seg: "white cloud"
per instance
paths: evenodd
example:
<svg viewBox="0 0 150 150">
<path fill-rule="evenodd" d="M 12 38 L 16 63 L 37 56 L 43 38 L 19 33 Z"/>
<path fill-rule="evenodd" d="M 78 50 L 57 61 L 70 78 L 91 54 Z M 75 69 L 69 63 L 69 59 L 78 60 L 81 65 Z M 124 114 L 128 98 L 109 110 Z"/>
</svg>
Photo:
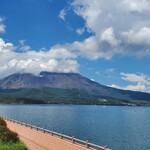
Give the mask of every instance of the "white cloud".
<svg viewBox="0 0 150 150">
<path fill-rule="evenodd" d="M 14 46 L 12 43 L 6 43 L 1 37 L 0 40 L 0 51 L 1 53 L 5 53 L 13 50 Z"/>
<path fill-rule="evenodd" d="M 84 20 L 85 24 L 86 31 L 94 35 L 82 41 L 77 41 L 72 43 L 73 48 L 75 43 L 80 47 L 76 47 L 85 57 L 89 58 L 89 54 L 93 53 L 92 54 L 90 59 L 95 59 L 104 58 L 109 59 L 116 55 L 131 56 L 144 58 L 142 57 L 150 57 L 149 30 L 150 22 L 149 17 L 150 17 L 149 13 L 150 3 L 148 0 L 141 0 L 143 1 L 135 0 L 109 0 L 105 1 L 101 0 L 93 0 L 91 3 L 91 0 L 74 0 L 70 5 L 76 15 L 80 16 Z M 77 29 L 76 33 L 82 34 L 82 30 Z M 90 45 L 93 45 L 93 47 L 86 48 Z M 141 46 L 137 47 L 138 43 Z M 71 48 L 71 42 L 69 47 Z M 94 38 L 94 43 L 93 41 Z"/>
<path fill-rule="evenodd" d="M 76 41 L 72 43 L 67 43 L 63 45 L 58 45 L 54 46 L 54 48 L 56 47 L 60 49 L 63 48 L 64 48 L 72 52 L 75 52 L 77 56 L 80 56 L 85 57 L 91 60 L 95 60 L 101 58 L 109 59 L 114 55 L 115 51 L 115 49 L 111 49 L 111 48 L 107 50 L 103 49 L 100 45 L 99 40 L 96 36 L 90 36 L 90 37 L 80 42 L 81 41 Z"/>
<path fill-rule="evenodd" d="M 60 11 L 59 16 L 62 19 L 67 23 L 67 27 L 72 30 L 66 18 L 67 13 L 73 10 L 75 14 L 79 16 L 83 19 L 85 24 L 83 28 L 77 28 L 76 32 L 80 35 L 87 31 L 92 35 L 81 41 L 75 41 L 71 43 L 67 43 L 62 45 L 57 45 L 53 46 L 47 55 L 49 55 L 51 58 L 56 57 L 58 60 L 61 55 L 66 59 L 71 57 L 71 59 L 75 59 L 80 56 L 85 57 L 91 60 L 95 60 L 100 58 L 111 59 L 113 56 L 118 55 L 142 57 L 150 57 L 150 44 L 148 47 L 147 45 L 150 41 L 149 34 L 145 34 L 149 32 L 150 20 L 146 17 L 150 13 L 138 14 L 132 14 L 128 9 L 134 8 L 126 8 L 127 5 L 132 6 L 134 3 L 139 11 L 143 11 L 146 9 L 148 2 L 145 0 L 143 0 L 140 6 L 138 0 L 130 0 L 132 1 L 125 0 L 119 1 L 121 0 L 109 0 L 105 1 L 101 0 L 93 0 L 91 3 L 91 0 L 74 0 L 71 4 Z M 22 40 L 22 47 L 20 47 L 20 50 L 27 51 L 31 50 L 31 47 L 27 45 Z M 43 56 L 44 50 L 37 53 L 31 51 L 26 55 L 30 55 L 39 57 L 39 54 Z M 137 48 L 137 44 L 141 44 L 143 45 Z"/>
<path fill-rule="evenodd" d="M 25 45 L 26 40 L 19 40 L 19 42 L 21 45 Z"/>
<path fill-rule="evenodd" d="M 150 45 L 150 28 L 148 27 L 143 27 L 139 30 L 132 29 L 126 32 L 123 32 L 122 35 L 129 44 L 138 44 L 136 45 L 146 44 Z"/>
<path fill-rule="evenodd" d="M 76 59 L 76 54 L 65 49 L 51 48 L 50 50 L 46 51 L 38 50 L 40 51 L 34 51 L 32 50 L 28 51 L 24 51 L 20 53 L 19 54 L 16 50 L 16 47 L 11 43 L 7 43 L 2 39 L 0 37 L 0 78 L 2 78 L 13 73 L 20 72 L 30 72 L 36 74 L 37 74 L 42 71 L 59 72 L 78 72 L 79 66 L 79 65 Z"/>
<path fill-rule="evenodd" d="M 0 33 L 5 33 L 6 31 L 6 27 L 3 23 L 4 19 L 0 17 Z"/>
<path fill-rule="evenodd" d="M 126 81 L 133 83 L 126 86 L 120 86 L 116 84 L 108 85 L 108 86 L 120 89 L 127 90 L 137 91 L 146 92 L 150 93 L 150 76 L 142 74 L 138 74 L 124 73 L 120 73 L 121 77 L 121 79 L 125 80 Z"/>
<path fill-rule="evenodd" d="M 150 81 L 148 76 L 143 74 L 138 75 L 140 74 L 135 74 L 131 73 L 133 74 L 129 73 L 122 73 L 119 75 L 123 76 L 121 78 L 126 81 L 134 82 L 138 82 L 142 84 L 145 84 L 150 85 Z"/>
<path fill-rule="evenodd" d="M 146 92 L 150 92 L 150 89 L 147 89 L 145 86 L 145 85 L 136 84 L 136 85 L 120 86 L 116 84 L 111 84 L 113 85 L 107 85 L 114 88 L 126 90 L 137 91 Z"/>
<path fill-rule="evenodd" d="M 5 33 L 6 26 L 4 24 L 0 24 L 0 33 Z"/>
<path fill-rule="evenodd" d="M 103 41 L 107 42 L 111 45 L 114 46 L 118 46 L 120 42 L 115 38 L 114 32 L 112 27 L 111 27 L 107 29 L 101 34 L 101 41 Z"/>
<path fill-rule="evenodd" d="M 65 21 L 66 11 L 65 9 L 62 9 L 60 12 L 58 17 Z"/>
<path fill-rule="evenodd" d="M 65 21 L 70 28 L 69 24 L 66 19 L 66 15 L 72 11 L 78 16 L 82 18 L 84 22 L 84 27 L 82 28 L 78 27 L 76 31 L 79 35 L 85 32 L 89 32 L 88 37 L 81 41 L 75 41 L 61 45 L 55 45 L 49 51 L 43 50 L 32 50 L 30 46 L 25 44 L 25 40 L 20 42 L 20 49 L 23 53 L 18 53 L 13 50 L 15 47 L 10 43 L 6 43 L 2 40 L 0 40 L 0 54 L 2 59 L 0 61 L 1 66 L 0 70 L 7 70 L 6 68 L 11 66 L 7 63 L 10 62 L 15 66 L 25 69 L 25 66 L 29 68 L 35 68 L 34 71 L 38 70 L 37 66 L 41 66 L 38 68 L 42 68 L 50 70 L 55 70 L 56 66 L 60 65 L 63 71 L 69 70 L 72 71 L 77 71 L 79 66 L 76 60 L 77 57 L 86 57 L 87 59 L 94 60 L 102 58 L 109 59 L 117 55 L 141 57 L 150 57 L 150 25 L 149 0 L 143 0 L 142 1 L 136 0 L 106 0 L 108 1 L 100 0 L 73 0 L 69 6 L 61 10 L 58 16 Z M 50 60 L 51 67 L 47 67 Z M 74 17 L 72 14 L 72 20 Z M 70 66 L 67 66 L 67 62 Z M 71 68 L 71 63 L 73 67 Z M 0 24 L 2 24 L 1 20 Z M 82 29 L 86 29 L 85 31 Z"/>
<path fill-rule="evenodd" d="M 31 47 L 30 46 L 25 44 L 26 40 L 19 40 L 20 45 L 19 48 L 21 51 L 27 51 L 31 50 Z"/>
<path fill-rule="evenodd" d="M 78 15 L 82 17 L 85 21 L 86 26 L 89 30 L 94 31 L 94 28 L 96 28 L 96 20 L 98 20 L 100 16 L 101 12 L 101 2 L 98 0 L 93 0 L 91 3 L 91 0 L 76 0 L 71 4 L 74 8 L 74 12 Z"/>
<path fill-rule="evenodd" d="M 125 9 L 129 11 L 134 12 L 142 13 L 144 11 L 150 11 L 149 7 L 150 9 L 150 1 L 148 0 L 122 0 L 122 3 Z"/>
<path fill-rule="evenodd" d="M 32 48 L 30 46 L 26 45 L 25 45 L 21 47 L 20 50 L 24 51 L 28 51 Z"/>
<path fill-rule="evenodd" d="M 48 53 L 49 57 L 51 58 L 55 58 L 59 59 L 63 58 L 67 59 L 68 58 L 72 58 L 73 59 L 77 57 L 78 56 L 74 53 L 71 53 L 73 52 L 66 50 L 68 49 L 62 48 L 51 48 L 51 49 Z"/>
<path fill-rule="evenodd" d="M 76 28 L 76 32 L 78 35 L 82 35 L 85 31 L 85 28 L 78 28 L 77 30 Z"/>
<path fill-rule="evenodd" d="M 97 38 L 96 40 L 95 36 L 92 36 L 86 39 L 82 42 L 76 41 L 72 44 L 70 45 L 70 49 L 74 49 L 78 50 L 81 56 L 84 56 L 88 58 L 89 59 L 93 60 L 98 59 L 101 55 L 101 58 L 103 54 L 101 54 L 101 51 L 99 54 L 99 48 Z M 94 54 L 96 53 L 97 55 Z"/>
</svg>

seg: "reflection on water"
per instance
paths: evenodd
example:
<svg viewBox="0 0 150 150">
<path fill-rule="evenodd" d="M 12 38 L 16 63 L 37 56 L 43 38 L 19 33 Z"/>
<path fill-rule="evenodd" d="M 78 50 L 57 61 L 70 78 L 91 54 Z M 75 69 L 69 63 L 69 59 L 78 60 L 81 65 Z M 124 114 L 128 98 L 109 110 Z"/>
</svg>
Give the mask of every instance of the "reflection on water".
<svg viewBox="0 0 150 150">
<path fill-rule="evenodd" d="M 1 115 L 38 126 L 55 131 L 59 132 L 79 138 L 84 140 L 88 140 L 94 143 L 101 145 L 107 145 L 114 150 L 150 150 L 150 116 L 149 118 L 150 111 L 150 107 L 126 107 L 116 106 L 118 107 L 111 106 L 107 107 L 99 106 L 94 106 L 72 105 L 0 105 L 0 115 Z"/>
</svg>

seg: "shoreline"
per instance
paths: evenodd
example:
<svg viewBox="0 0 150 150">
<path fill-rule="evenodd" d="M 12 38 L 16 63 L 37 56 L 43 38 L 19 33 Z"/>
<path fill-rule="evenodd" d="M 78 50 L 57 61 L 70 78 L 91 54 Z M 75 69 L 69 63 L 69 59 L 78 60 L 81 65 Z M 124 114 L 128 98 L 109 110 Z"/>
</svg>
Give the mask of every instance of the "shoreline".
<svg viewBox="0 0 150 150">
<path fill-rule="evenodd" d="M 6 106 L 11 105 L 16 105 L 14 106 L 18 105 L 19 106 L 24 105 L 25 107 L 25 105 L 29 106 L 32 105 L 30 106 L 36 105 L 34 106 L 38 105 L 36 106 L 42 105 L 40 106 L 53 105 L 60 105 L 65 106 L 63 105 L 73 106 L 71 105 L 75 106 L 73 105 L 78 106 L 99 106 L 104 107 L 102 106 L 107 107 L 118 107 L 116 106 L 121 107 L 119 106 L 126 107 L 150 107 L 150 105 L 114 105 L 108 104 L 104 105 L 96 104 L 35 104 L 37 103 L 33 104 L 28 104 L 20 103 L 22 104 L 18 103 L 0 103 L 0 105 L 8 105 Z"/>
</svg>

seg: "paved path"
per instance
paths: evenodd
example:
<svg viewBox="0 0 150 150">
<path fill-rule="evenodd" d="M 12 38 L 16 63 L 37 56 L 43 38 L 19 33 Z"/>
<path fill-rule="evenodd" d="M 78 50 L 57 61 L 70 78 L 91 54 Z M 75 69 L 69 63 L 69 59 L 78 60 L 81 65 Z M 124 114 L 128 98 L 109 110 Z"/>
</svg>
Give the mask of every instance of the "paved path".
<svg viewBox="0 0 150 150">
<path fill-rule="evenodd" d="M 21 140 L 26 144 L 29 149 L 30 150 L 90 150 L 86 148 L 81 146 L 59 138 L 46 133 L 40 132 L 42 131 L 37 131 L 28 127 L 23 126 L 19 124 L 11 122 L 6 120 L 7 125 L 10 130 L 17 132 Z"/>
</svg>

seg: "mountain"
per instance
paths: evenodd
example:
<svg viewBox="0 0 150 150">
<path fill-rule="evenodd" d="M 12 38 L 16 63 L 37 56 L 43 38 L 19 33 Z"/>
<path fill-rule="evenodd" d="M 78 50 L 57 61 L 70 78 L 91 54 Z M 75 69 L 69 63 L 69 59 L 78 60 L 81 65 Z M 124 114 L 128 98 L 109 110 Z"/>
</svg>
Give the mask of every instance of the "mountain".
<svg viewBox="0 0 150 150">
<path fill-rule="evenodd" d="M 87 104 L 97 104 L 118 105 L 150 105 L 150 94 L 146 93 L 130 91 L 121 90 L 105 86 L 91 80 L 77 73 L 61 73 L 45 72 L 41 72 L 38 76 L 28 73 L 19 73 L 13 74 L 1 80 L 0 81 L 0 103 L 52 103 Z"/>
<path fill-rule="evenodd" d="M 79 74 L 75 73 L 57 73 L 45 72 L 41 72 L 38 76 L 28 73 L 18 74 L 14 74 L 7 77 L 1 80 L 0 81 L 0 88 L 7 89 L 11 89 L 30 88 L 36 88 L 47 87 L 56 88 L 69 89 L 73 88 L 82 89 L 91 90 L 91 88 L 95 88 L 96 85 L 99 86 L 99 84 L 88 79 L 84 77 Z M 101 84 L 100 86 L 102 86 Z"/>
</svg>

